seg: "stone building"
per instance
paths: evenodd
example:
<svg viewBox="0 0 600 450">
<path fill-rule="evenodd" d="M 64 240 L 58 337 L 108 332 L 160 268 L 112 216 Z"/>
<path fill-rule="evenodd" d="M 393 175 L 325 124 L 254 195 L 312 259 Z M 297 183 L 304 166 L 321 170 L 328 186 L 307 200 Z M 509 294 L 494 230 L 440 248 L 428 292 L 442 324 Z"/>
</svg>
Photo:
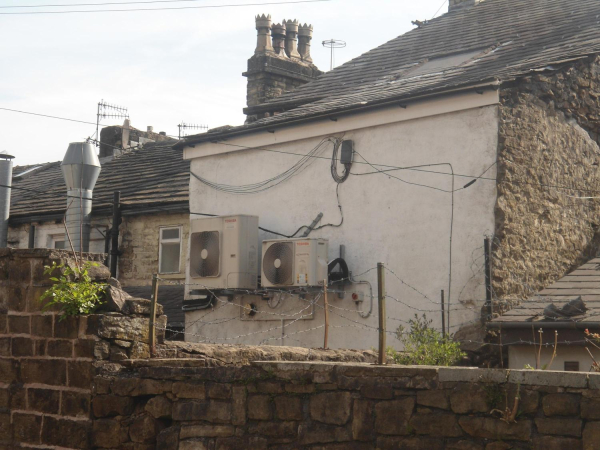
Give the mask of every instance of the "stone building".
<svg viewBox="0 0 600 450">
<path fill-rule="evenodd" d="M 262 227 L 287 236 L 322 212 L 322 227 L 309 236 L 329 239 L 329 260 L 337 256 L 339 245 L 345 245 L 346 259 L 357 281 L 376 283 L 375 264 L 383 261 L 390 270 L 386 277 L 388 329 L 393 330 L 416 314 L 426 313 L 440 329 L 440 290 L 445 290 L 450 333 L 489 317 L 483 265 L 483 237 L 492 236 L 492 316 L 505 311 L 597 254 L 600 243 L 597 196 L 600 192 L 598 177 L 600 102 L 600 28 L 597 21 L 600 5 L 597 0 L 451 0 L 448 13 L 427 22 L 296 89 L 259 104 L 264 117 L 243 125 L 189 137 L 176 146 L 191 163 L 190 207 L 230 214 L 258 214 Z M 300 312 L 302 301 L 293 296 L 274 309 L 257 299 L 227 298 L 241 306 L 251 302 L 274 317 L 270 322 L 258 314 L 229 322 L 227 327 L 203 327 L 202 332 L 210 339 L 267 341 L 307 346 L 321 346 L 323 321 L 323 302 L 316 302 L 309 317 L 286 316 L 282 305 Z M 344 288 L 356 295 L 356 303 L 347 296 L 332 305 L 330 346 L 368 348 L 377 344 L 377 314 L 369 314 L 369 290 L 366 284 L 353 284 Z M 298 169 L 291 178 L 252 195 L 233 195 L 232 188 L 245 189 L 288 172 Z M 353 158 L 346 168 L 337 162 L 336 142 L 353 141 Z M 233 317 L 235 308 L 217 307 L 212 317 L 221 320 Z M 311 163 L 295 167 L 302 155 Z M 190 324 L 197 319 L 195 312 L 185 318 Z M 278 237 L 262 231 L 260 239 Z M 335 171 L 349 176 L 330 178 Z"/>
<path fill-rule="evenodd" d="M 92 222 L 90 253 L 110 253 L 114 191 L 120 191 L 122 223 L 119 228 L 119 251 L 117 267 L 117 276 L 125 290 L 136 297 L 149 298 L 153 274 L 158 273 L 161 278 L 181 283 L 184 279 L 189 223 L 189 204 L 188 195 L 189 163 L 181 159 L 181 153 L 172 149 L 173 140 L 132 147 L 125 149 L 105 143 L 100 175 L 93 193 Z M 53 248 L 68 249 L 63 221 L 67 204 L 67 193 L 59 162 L 14 168 L 8 241 L 10 248 Z M 169 319 L 169 329 L 181 329 L 183 320 L 182 304 L 184 287 L 163 282 L 158 293 Z M 103 130 L 101 135 L 106 136 L 124 127 L 108 127 L 109 131 Z"/>
<path fill-rule="evenodd" d="M 275 114 L 276 110 L 261 108 L 262 104 L 269 100 L 274 99 L 315 79 L 323 73 L 313 63 L 310 51 L 313 29 L 312 25 L 299 24 L 297 20 L 284 20 L 279 24 L 273 24 L 270 15 L 266 16 L 256 16 L 256 28 L 258 32 L 257 45 L 254 55 L 248 60 L 248 70 L 242 74 L 248 78 L 247 97 L 247 107 L 243 110 L 247 117 L 247 123 Z"/>
</svg>

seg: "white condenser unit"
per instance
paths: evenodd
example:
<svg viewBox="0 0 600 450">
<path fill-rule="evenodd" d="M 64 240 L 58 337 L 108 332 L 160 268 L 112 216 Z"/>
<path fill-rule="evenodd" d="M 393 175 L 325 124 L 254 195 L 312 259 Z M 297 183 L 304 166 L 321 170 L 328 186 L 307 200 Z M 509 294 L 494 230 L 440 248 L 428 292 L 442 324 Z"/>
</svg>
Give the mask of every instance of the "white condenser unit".
<svg viewBox="0 0 600 450">
<path fill-rule="evenodd" d="M 262 244 L 262 265 L 261 286 L 266 287 L 281 287 L 314 286 L 323 285 L 323 281 L 327 279 L 328 271 L 328 239 L 319 239 L 300 238 L 294 239 L 265 240 Z"/>
<path fill-rule="evenodd" d="M 258 216 L 237 215 L 195 219 L 191 221 L 189 265 L 188 269 L 189 283 L 193 285 L 191 289 L 256 289 L 258 272 Z"/>
</svg>

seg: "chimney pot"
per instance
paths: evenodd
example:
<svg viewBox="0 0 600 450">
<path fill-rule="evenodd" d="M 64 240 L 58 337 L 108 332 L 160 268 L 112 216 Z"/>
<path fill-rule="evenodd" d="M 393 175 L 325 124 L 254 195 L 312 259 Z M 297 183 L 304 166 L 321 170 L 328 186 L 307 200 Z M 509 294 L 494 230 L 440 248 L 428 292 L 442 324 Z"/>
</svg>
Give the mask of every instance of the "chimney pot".
<svg viewBox="0 0 600 450">
<path fill-rule="evenodd" d="M 257 46 L 254 54 L 261 54 L 273 52 L 273 49 L 271 39 L 271 29 L 272 23 L 271 16 L 262 14 L 262 16 L 256 16 L 256 27 L 258 35 L 257 38 Z"/>
<path fill-rule="evenodd" d="M 299 28 L 297 19 L 292 20 L 284 21 L 286 26 L 286 39 L 285 46 L 286 52 L 289 57 L 293 59 L 301 59 L 301 56 L 297 49 L 298 39 L 298 30 Z"/>
<path fill-rule="evenodd" d="M 287 55 L 285 51 L 286 27 L 285 20 L 280 24 L 275 24 L 272 26 L 273 46 L 275 53 L 279 56 L 287 59 Z"/>
<path fill-rule="evenodd" d="M 313 29 L 312 25 L 303 24 L 299 26 L 299 45 L 298 50 L 304 62 L 312 63 L 312 58 L 310 54 L 310 50 L 311 42 L 313 34 Z"/>
<path fill-rule="evenodd" d="M 166 132 L 162 131 L 161 132 L 160 130 L 159 135 L 164 136 L 166 136 Z"/>
<path fill-rule="evenodd" d="M 147 126 L 147 131 L 148 133 L 152 133 L 153 131 L 153 126 Z"/>
</svg>

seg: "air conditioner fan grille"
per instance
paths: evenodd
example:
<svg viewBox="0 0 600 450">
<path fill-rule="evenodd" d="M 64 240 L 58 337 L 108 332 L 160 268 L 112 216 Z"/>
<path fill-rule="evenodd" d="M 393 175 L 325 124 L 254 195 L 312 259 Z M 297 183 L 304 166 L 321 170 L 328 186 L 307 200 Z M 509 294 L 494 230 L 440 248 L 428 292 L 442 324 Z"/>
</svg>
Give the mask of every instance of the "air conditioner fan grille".
<svg viewBox="0 0 600 450">
<path fill-rule="evenodd" d="M 198 238 L 198 248 L 199 253 L 197 272 L 200 277 L 215 277 L 219 276 L 220 246 L 218 231 L 207 231 L 199 233 Z"/>
<path fill-rule="evenodd" d="M 274 285 L 289 285 L 293 284 L 293 260 L 294 254 L 293 247 L 293 243 L 278 242 L 269 246 L 264 255 L 263 260 L 263 272 L 268 281 Z"/>
</svg>

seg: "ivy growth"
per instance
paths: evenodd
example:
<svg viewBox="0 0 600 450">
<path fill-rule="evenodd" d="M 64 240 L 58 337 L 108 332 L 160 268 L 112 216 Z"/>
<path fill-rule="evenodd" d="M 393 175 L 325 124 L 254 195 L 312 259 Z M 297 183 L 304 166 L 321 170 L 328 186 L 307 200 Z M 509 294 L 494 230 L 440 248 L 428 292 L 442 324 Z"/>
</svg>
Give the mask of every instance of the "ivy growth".
<svg viewBox="0 0 600 450">
<path fill-rule="evenodd" d="M 70 266 L 53 262 L 51 266 L 44 266 L 44 275 L 51 275 L 58 270 L 60 275 L 48 278 L 55 283 L 41 295 L 40 302 L 48 298 L 51 300 L 43 307 L 43 310 L 59 305 L 60 307 L 60 320 L 64 320 L 68 316 L 73 316 L 89 314 L 93 313 L 103 302 L 104 292 L 106 285 L 94 282 L 89 275 L 89 269 L 99 264 L 88 262 L 80 267 L 71 268 Z"/>
<path fill-rule="evenodd" d="M 450 366 L 455 364 L 466 355 L 460 349 L 460 344 L 453 341 L 450 337 L 442 336 L 440 332 L 431 327 L 432 321 L 427 319 L 424 313 L 422 317 L 417 316 L 409 321 L 410 331 L 401 326 L 396 330 L 397 338 L 404 344 L 404 350 L 399 352 L 389 346 L 387 353 L 397 364 L 410 365 L 423 365 Z"/>
</svg>

